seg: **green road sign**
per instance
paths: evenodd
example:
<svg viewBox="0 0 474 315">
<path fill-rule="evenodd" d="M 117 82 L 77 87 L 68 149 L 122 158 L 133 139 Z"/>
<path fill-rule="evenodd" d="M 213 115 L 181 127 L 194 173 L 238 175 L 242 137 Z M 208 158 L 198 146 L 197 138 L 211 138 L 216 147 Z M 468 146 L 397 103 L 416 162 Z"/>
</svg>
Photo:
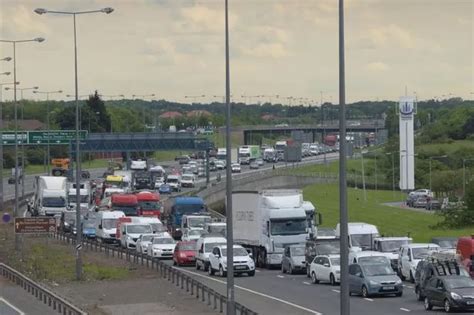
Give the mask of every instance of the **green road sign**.
<svg viewBox="0 0 474 315">
<path fill-rule="evenodd" d="M 68 144 L 76 139 L 76 132 L 73 130 L 52 130 L 48 131 L 28 131 L 28 144 L 48 144 L 48 139 L 50 145 L 57 144 Z M 87 131 L 80 131 L 80 139 L 85 139 L 87 135 Z"/>
<path fill-rule="evenodd" d="M 15 143 L 15 133 L 13 132 L 7 132 L 3 131 L 2 134 L 2 141 L 3 145 L 14 145 Z M 27 140 L 28 140 L 27 136 L 27 132 L 22 131 L 18 131 L 20 132 L 17 132 L 17 138 L 18 144 L 27 144 Z"/>
</svg>

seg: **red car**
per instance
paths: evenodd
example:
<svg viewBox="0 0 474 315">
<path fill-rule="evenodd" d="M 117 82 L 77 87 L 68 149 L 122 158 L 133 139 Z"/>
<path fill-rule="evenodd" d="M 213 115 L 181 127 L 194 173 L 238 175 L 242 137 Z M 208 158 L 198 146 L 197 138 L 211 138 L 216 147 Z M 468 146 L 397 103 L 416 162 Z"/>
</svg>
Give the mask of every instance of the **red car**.
<svg viewBox="0 0 474 315">
<path fill-rule="evenodd" d="M 195 265 L 196 259 L 196 242 L 194 241 L 181 241 L 179 242 L 178 242 L 175 248 L 173 255 L 173 264 L 178 266 L 185 265 Z"/>
</svg>

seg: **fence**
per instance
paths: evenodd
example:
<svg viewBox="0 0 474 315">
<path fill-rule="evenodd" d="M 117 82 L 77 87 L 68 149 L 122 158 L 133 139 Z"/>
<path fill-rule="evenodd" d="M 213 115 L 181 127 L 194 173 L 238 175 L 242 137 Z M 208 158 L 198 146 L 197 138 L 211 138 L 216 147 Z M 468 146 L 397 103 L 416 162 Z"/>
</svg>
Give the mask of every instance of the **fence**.
<svg viewBox="0 0 474 315">
<path fill-rule="evenodd" d="M 82 246 L 87 250 L 104 253 L 106 256 L 120 259 L 124 259 L 128 262 L 142 265 L 157 271 L 162 278 L 166 279 L 178 287 L 190 294 L 220 313 L 223 313 L 226 307 L 227 297 L 219 293 L 188 275 L 184 272 L 159 260 L 154 259 L 147 255 L 119 247 L 97 242 L 98 241 L 85 239 Z M 238 315 L 256 315 L 259 314 L 236 302 L 235 305 L 235 313 Z M 71 235 L 55 233 L 53 237 L 69 244 L 75 244 L 75 238 Z"/>
<path fill-rule="evenodd" d="M 69 302 L 30 279 L 16 270 L 0 262 L 0 273 L 3 277 L 20 286 L 26 291 L 39 300 L 46 304 L 54 310 L 59 313 L 65 315 L 86 315 L 87 313 L 81 310 L 73 305 Z"/>
</svg>

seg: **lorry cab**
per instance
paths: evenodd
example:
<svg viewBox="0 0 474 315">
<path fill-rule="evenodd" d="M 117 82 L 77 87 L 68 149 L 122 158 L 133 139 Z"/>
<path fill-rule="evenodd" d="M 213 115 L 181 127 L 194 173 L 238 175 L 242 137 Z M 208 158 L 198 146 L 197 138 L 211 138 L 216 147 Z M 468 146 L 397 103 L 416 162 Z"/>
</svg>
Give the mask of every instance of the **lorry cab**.
<svg viewBox="0 0 474 315">
<path fill-rule="evenodd" d="M 28 205 L 33 214 L 40 215 L 59 215 L 68 209 L 68 204 L 67 200 L 68 196 L 67 177 L 47 176 L 36 176 L 33 187 L 34 189 L 34 194 L 33 201 Z"/>
<path fill-rule="evenodd" d="M 160 201 L 160 196 L 158 192 L 143 191 L 136 194 L 139 210 L 139 216 L 150 216 L 160 218 L 162 210 L 162 205 Z"/>
<path fill-rule="evenodd" d="M 83 182 L 81 183 L 80 184 L 80 204 L 81 210 L 91 211 L 93 208 L 93 199 L 91 186 L 89 182 Z M 75 209 L 77 204 L 76 199 L 76 183 L 71 183 L 69 189 L 69 193 L 68 200 L 70 205 Z"/>
<path fill-rule="evenodd" d="M 139 208 L 137 196 L 133 194 L 113 194 L 111 197 L 111 206 L 113 210 L 120 211 L 124 212 L 126 216 L 138 216 L 138 206 Z"/>
<path fill-rule="evenodd" d="M 102 188 L 103 193 L 103 197 L 108 197 L 115 193 L 124 193 L 125 191 L 123 187 L 123 176 L 108 175 L 105 180 L 103 184 L 103 190 Z"/>
<path fill-rule="evenodd" d="M 378 228 L 374 225 L 369 224 L 361 222 L 348 222 L 349 247 L 351 251 L 369 250 L 372 248 L 373 240 L 379 236 Z M 336 229 L 336 236 L 340 238 L 340 226 L 341 225 L 337 224 Z"/>
<path fill-rule="evenodd" d="M 116 243 L 117 242 L 116 237 L 116 228 L 119 218 L 125 217 L 125 214 L 121 211 L 98 211 L 96 217 L 95 224 L 96 236 L 99 242 Z"/>
<path fill-rule="evenodd" d="M 196 214 L 207 212 L 207 208 L 204 203 L 203 199 L 199 197 L 178 197 L 173 200 L 170 211 L 169 216 L 168 224 L 169 230 L 175 239 L 180 239 L 182 235 L 181 226 L 182 219 L 183 215 Z"/>
</svg>

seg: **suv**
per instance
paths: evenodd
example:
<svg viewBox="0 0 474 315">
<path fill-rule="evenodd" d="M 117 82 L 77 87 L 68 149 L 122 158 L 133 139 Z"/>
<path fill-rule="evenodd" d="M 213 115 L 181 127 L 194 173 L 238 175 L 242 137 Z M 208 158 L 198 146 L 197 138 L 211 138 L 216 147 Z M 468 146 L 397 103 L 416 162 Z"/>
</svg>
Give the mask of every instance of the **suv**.
<svg viewBox="0 0 474 315">
<path fill-rule="evenodd" d="M 249 255 L 246 249 L 239 245 L 233 245 L 233 257 L 234 273 L 237 274 L 247 273 L 250 277 L 255 275 L 255 264 L 253 260 Z M 220 245 L 214 247 L 212 251 L 209 255 L 209 270 L 208 268 L 209 275 L 213 275 L 218 270 L 221 277 L 225 277 L 227 273 L 227 245 Z"/>
<path fill-rule="evenodd" d="M 317 255 L 340 255 L 340 241 L 338 238 L 330 239 L 315 239 L 313 238 L 306 241 L 305 252 L 305 257 L 306 271 L 307 277 L 310 277 L 310 267 L 311 263 Z"/>
</svg>

